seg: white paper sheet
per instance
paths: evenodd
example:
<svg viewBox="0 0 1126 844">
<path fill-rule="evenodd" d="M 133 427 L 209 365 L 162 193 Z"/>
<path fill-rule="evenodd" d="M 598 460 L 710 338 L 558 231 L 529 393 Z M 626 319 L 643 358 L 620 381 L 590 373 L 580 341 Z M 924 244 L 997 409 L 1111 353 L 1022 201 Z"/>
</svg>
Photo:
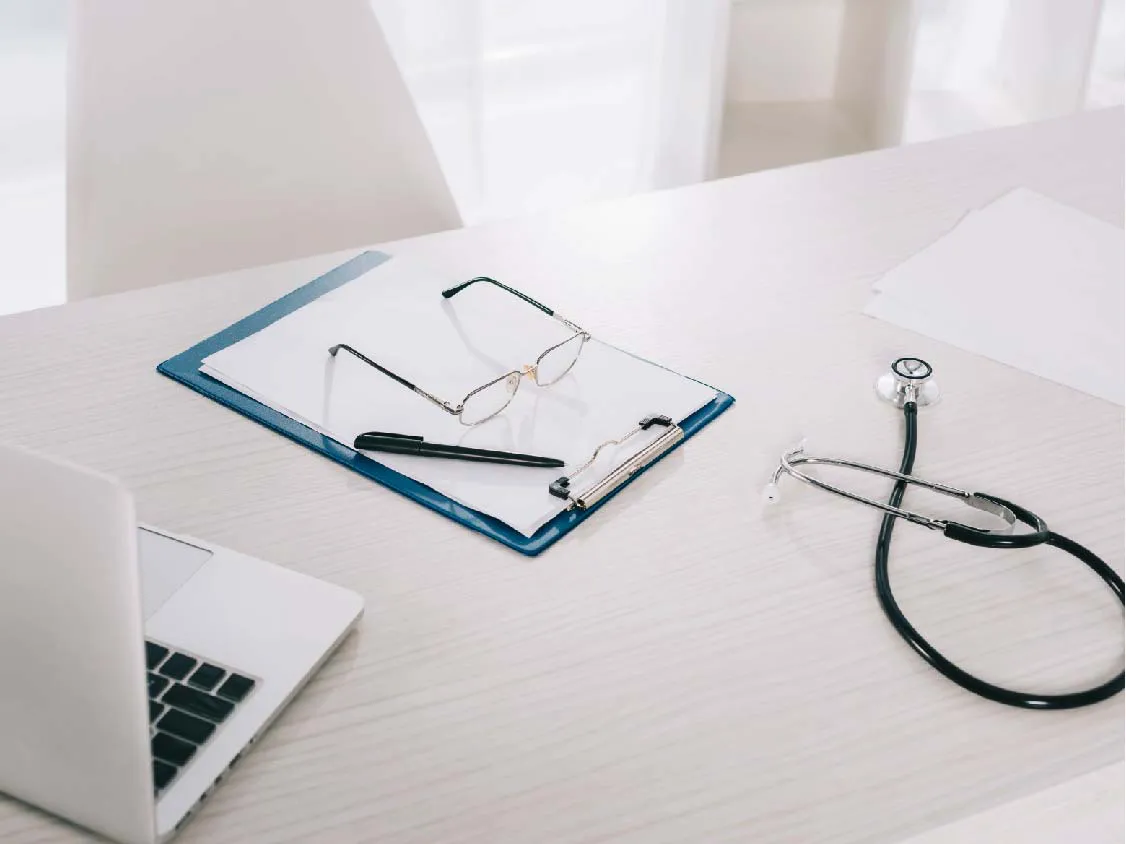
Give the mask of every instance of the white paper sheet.
<svg viewBox="0 0 1126 844">
<path fill-rule="evenodd" d="M 541 351 L 571 335 L 569 329 L 513 296 L 489 284 L 476 284 L 447 301 L 439 293 L 459 280 L 436 275 L 414 263 L 395 258 L 205 360 L 201 371 L 351 448 L 357 434 L 371 430 L 420 435 L 428 441 L 551 456 L 567 461 L 568 469 L 537 469 L 377 453 L 371 457 L 475 510 L 492 515 L 528 537 L 565 508 L 565 502 L 548 494 L 548 483 L 588 459 L 599 444 L 627 433 L 646 415 L 659 412 L 679 421 L 715 399 L 716 390 L 594 339 L 587 344 L 574 368 L 559 383 L 543 388 L 524 378 L 514 400 L 501 415 L 471 429 L 418 395 L 344 352 L 332 358 L 326 349 L 344 342 L 439 398 L 457 404 L 469 390 L 508 371 L 534 362 Z M 661 432 L 656 428 L 619 449 L 605 452 L 599 463 L 618 462 L 639 451 Z"/>
<path fill-rule="evenodd" d="M 971 212 L 950 232 L 885 275 L 873 286 L 878 295 L 866 306 L 864 313 L 1120 404 L 1126 402 L 1123 338 L 1124 281 L 1123 272 L 1124 238 L 1123 230 L 1022 187 L 1012 191 L 982 209 Z"/>
</svg>

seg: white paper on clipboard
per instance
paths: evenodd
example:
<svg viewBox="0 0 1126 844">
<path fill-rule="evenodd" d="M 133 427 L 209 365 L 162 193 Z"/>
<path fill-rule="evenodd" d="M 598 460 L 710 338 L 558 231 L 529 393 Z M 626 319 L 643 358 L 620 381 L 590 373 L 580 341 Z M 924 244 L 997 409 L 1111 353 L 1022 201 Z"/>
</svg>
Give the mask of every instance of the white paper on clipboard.
<svg viewBox="0 0 1126 844">
<path fill-rule="evenodd" d="M 456 404 L 468 391 L 508 371 L 533 363 L 540 352 L 570 335 L 569 329 L 516 297 L 488 284 L 476 284 L 447 301 L 439 292 L 461 280 L 442 277 L 412 262 L 392 258 L 352 281 L 204 360 L 200 371 L 350 448 L 360 432 L 380 431 L 424 436 L 427 441 L 556 457 L 567 462 L 567 469 L 540 469 L 370 452 L 372 458 L 472 509 L 496 518 L 528 537 L 567 506 L 547 492 L 551 481 L 587 460 L 598 445 L 630 430 L 644 417 L 658 412 L 679 422 L 715 399 L 716 390 L 593 338 L 572 370 L 557 383 L 543 388 L 525 378 L 510 406 L 499 416 L 470 428 L 413 392 L 346 353 L 330 357 L 328 347 L 344 342 L 430 393 Z M 626 460 L 661 434 L 655 429 L 604 455 L 609 460 Z"/>
</svg>

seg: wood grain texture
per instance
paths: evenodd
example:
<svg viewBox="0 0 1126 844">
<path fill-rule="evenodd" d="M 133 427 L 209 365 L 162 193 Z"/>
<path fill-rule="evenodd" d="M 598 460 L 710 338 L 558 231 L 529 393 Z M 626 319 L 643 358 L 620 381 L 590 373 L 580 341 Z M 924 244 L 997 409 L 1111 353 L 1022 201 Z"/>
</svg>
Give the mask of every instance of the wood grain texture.
<svg viewBox="0 0 1126 844">
<path fill-rule="evenodd" d="M 873 396 L 872 381 L 897 355 L 918 354 L 934 363 L 945 399 L 922 417 L 919 474 L 1015 499 L 1123 569 L 1123 408 L 860 315 L 873 279 L 948 229 L 963 213 L 1023 184 L 1121 226 L 1123 218 L 1123 112 L 1118 110 L 776 171 L 387 245 L 455 275 L 488 274 L 515 284 L 608 339 L 723 387 L 739 399 L 735 407 L 540 558 L 522 558 L 156 375 L 155 364 L 340 261 L 338 255 L 102 298 L 0 320 L 0 438 L 66 456 L 120 476 L 136 491 L 141 519 L 262 557 L 360 591 L 369 603 L 363 625 L 185 830 L 183 842 L 727 842 L 883 842 L 914 836 L 1123 760 L 1123 698 L 1073 713 L 1024 712 L 987 703 L 956 688 L 922 663 L 885 622 L 871 588 L 875 514 L 789 483 L 782 506 L 763 513 L 759 494 L 781 450 L 808 435 L 811 449 L 892 465 L 899 458 L 899 420 Z M 1076 565 L 1050 551 L 992 552 L 962 547 L 908 524 L 898 530 L 892 576 L 906 609 L 938 646 L 991 679 L 1055 689 L 1098 680 L 1122 667 L 1122 611 L 1108 591 Z M 84 834 L 0 797 L 0 841 L 79 841 Z"/>
</svg>

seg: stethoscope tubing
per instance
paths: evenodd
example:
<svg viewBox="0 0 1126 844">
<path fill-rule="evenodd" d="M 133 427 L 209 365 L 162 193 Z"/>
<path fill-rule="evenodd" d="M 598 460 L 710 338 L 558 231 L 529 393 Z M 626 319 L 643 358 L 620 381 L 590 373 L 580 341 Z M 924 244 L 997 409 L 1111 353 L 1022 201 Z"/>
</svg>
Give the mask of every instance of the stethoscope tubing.
<svg viewBox="0 0 1126 844">
<path fill-rule="evenodd" d="M 1070 709 L 1095 704 L 1122 692 L 1126 684 L 1126 671 L 1092 688 L 1066 694 L 1046 694 L 1004 688 L 972 675 L 945 657 L 908 621 L 894 597 L 887 567 L 894 527 L 900 519 L 942 532 L 944 537 L 977 547 L 1015 549 L 1046 545 L 1055 547 L 1085 563 L 1110 589 L 1125 607 L 1123 578 L 1093 552 L 1073 540 L 1050 530 L 1044 520 L 1034 513 L 997 496 L 967 491 L 912 476 L 918 442 L 917 407 L 937 401 L 938 393 L 929 379 L 933 371 L 929 364 L 917 358 L 900 358 L 893 363 L 892 372 L 877 383 L 877 393 L 903 411 L 905 429 L 902 457 L 898 472 L 850 460 L 806 455 L 802 446 L 783 454 L 764 495 L 768 503 L 778 500 L 777 483 L 783 473 L 820 489 L 879 510 L 883 515 L 875 549 L 874 574 L 875 586 L 880 606 L 894 629 L 926 662 L 957 685 L 986 699 L 1014 707 L 1042 710 Z M 987 530 L 905 509 L 901 505 L 909 484 L 959 499 L 963 504 L 1002 519 L 1002 529 Z M 882 476 L 896 481 L 886 503 L 828 483 L 799 469 L 804 464 L 837 466 Z M 1012 531 L 1018 521 L 1031 530 Z"/>
<path fill-rule="evenodd" d="M 968 691 L 995 702 L 1020 708 L 1042 710 L 1061 710 L 1088 706 L 1105 700 L 1123 691 L 1126 686 L 1126 672 L 1092 688 L 1065 694 L 1045 694 L 1009 689 L 990 683 L 962 669 L 948 659 L 924 638 L 910 623 L 895 600 L 890 583 L 888 564 L 892 536 L 897 516 L 891 513 L 884 513 L 876 545 L 874 572 L 876 591 L 882 609 L 895 630 L 923 659 L 947 678 Z M 1075 541 L 1045 528 L 1045 539 L 1033 544 L 1045 544 L 1058 548 L 1083 562 L 1112 590 L 1121 603 L 1125 603 L 1123 579 L 1097 555 Z M 904 446 L 900 469 L 901 475 L 909 475 L 913 469 L 918 439 L 916 405 L 909 402 L 903 408 L 905 427 Z M 898 509 L 908 484 L 907 479 L 899 479 L 894 486 L 888 504 Z M 1021 521 L 1043 525 L 1043 521 L 1023 508 L 1015 507 L 1014 511 Z M 972 542 L 987 547 L 1021 547 L 1012 545 L 1000 545 Z M 1014 506 L 1000 499 L 994 499 L 1007 506 Z"/>
</svg>

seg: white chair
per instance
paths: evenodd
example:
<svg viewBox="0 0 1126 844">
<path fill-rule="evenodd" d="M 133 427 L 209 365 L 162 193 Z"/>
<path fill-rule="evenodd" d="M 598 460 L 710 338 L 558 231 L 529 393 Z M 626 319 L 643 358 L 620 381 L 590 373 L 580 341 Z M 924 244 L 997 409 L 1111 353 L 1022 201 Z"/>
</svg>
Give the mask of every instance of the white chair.
<svg viewBox="0 0 1126 844">
<path fill-rule="evenodd" d="M 72 4 L 67 141 L 68 189 L 67 230 L 68 298 L 75 299 L 457 227 L 462 222 L 421 122 L 367 0 L 96 0 Z"/>
</svg>

